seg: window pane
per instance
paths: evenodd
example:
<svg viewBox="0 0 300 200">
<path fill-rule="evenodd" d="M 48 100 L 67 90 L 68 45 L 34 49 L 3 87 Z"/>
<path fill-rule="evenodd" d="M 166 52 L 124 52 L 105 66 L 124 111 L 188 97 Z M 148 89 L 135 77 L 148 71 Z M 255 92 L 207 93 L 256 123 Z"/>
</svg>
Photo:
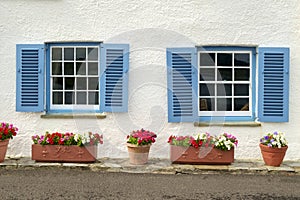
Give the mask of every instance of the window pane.
<svg viewBox="0 0 300 200">
<path fill-rule="evenodd" d="M 232 81 L 232 69 L 228 69 L 226 68 L 224 69 L 218 69 L 217 80 L 220 81 Z"/>
<path fill-rule="evenodd" d="M 64 75 L 74 75 L 74 63 L 72 62 L 65 62 L 64 65 Z"/>
<path fill-rule="evenodd" d="M 84 104 L 87 104 L 87 93 L 85 92 L 77 92 L 77 104 L 82 104 L 80 105 Z"/>
<path fill-rule="evenodd" d="M 250 55 L 247 53 L 236 53 L 238 54 L 234 54 L 234 66 L 250 66 Z"/>
<path fill-rule="evenodd" d="M 98 78 L 88 78 L 88 90 L 98 90 Z"/>
<path fill-rule="evenodd" d="M 74 49 L 72 48 L 65 48 L 64 51 L 64 60 L 74 60 Z"/>
<path fill-rule="evenodd" d="M 88 48 L 88 60 L 93 61 L 97 61 L 98 59 L 98 48 Z"/>
<path fill-rule="evenodd" d="M 52 48 L 52 60 L 62 60 L 62 49 L 60 48 Z"/>
<path fill-rule="evenodd" d="M 200 111 L 215 111 L 215 102 L 214 104 L 215 100 L 212 98 L 200 98 L 199 104 Z"/>
<path fill-rule="evenodd" d="M 238 81 L 249 81 L 250 79 L 250 69 L 235 69 L 234 74 L 235 72 L 235 80 Z"/>
<path fill-rule="evenodd" d="M 82 60 L 80 61 L 86 60 L 86 48 L 76 48 L 76 60 Z"/>
<path fill-rule="evenodd" d="M 232 54 L 230 53 L 218 53 L 217 56 L 217 66 L 232 66 Z"/>
<path fill-rule="evenodd" d="M 77 84 L 76 84 L 77 86 L 77 90 L 86 90 L 87 88 L 87 78 L 82 77 L 78 77 L 77 80 Z"/>
<path fill-rule="evenodd" d="M 215 66 L 215 53 L 200 53 L 200 66 Z"/>
<path fill-rule="evenodd" d="M 94 63 L 90 62 L 88 64 L 88 75 L 98 75 L 98 63 Z"/>
<path fill-rule="evenodd" d="M 53 104 L 63 104 L 63 92 L 53 92 L 52 95 L 52 100 Z"/>
<path fill-rule="evenodd" d="M 79 75 L 86 75 L 86 63 L 84 62 L 77 62 L 76 65 L 76 74 Z"/>
<path fill-rule="evenodd" d="M 214 86 L 216 85 L 212 84 L 200 84 L 200 90 L 199 92 L 200 96 L 214 96 L 215 94 L 215 88 Z"/>
<path fill-rule="evenodd" d="M 234 101 L 234 111 L 249 111 L 249 99 L 247 98 L 235 98 Z"/>
<path fill-rule="evenodd" d="M 65 79 L 65 89 L 68 90 L 73 90 L 74 88 L 74 86 L 75 78 L 73 77 L 68 78 L 70 77 L 66 78 Z"/>
<path fill-rule="evenodd" d="M 200 81 L 214 81 L 215 79 L 215 69 L 200 68 Z"/>
<path fill-rule="evenodd" d="M 97 105 L 99 102 L 99 93 L 97 92 L 89 92 L 88 95 L 88 104 L 91 105 Z"/>
<path fill-rule="evenodd" d="M 232 111 L 232 99 L 230 98 L 218 98 L 217 101 L 217 111 Z"/>
<path fill-rule="evenodd" d="M 249 84 L 235 84 L 234 87 L 234 96 L 249 96 Z"/>
<path fill-rule="evenodd" d="M 65 92 L 65 104 L 74 104 L 75 103 L 75 99 L 74 92 Z"/>
<path fill-rule="evenodd" d="M 63 78 L 59 77 L 61 78 L 55 77 L 53 77 L 53 84 L 52 89 L 55 90 L 62 90 L 63 88 Z"/>
<path fill-rule="evenodd" d="M 52 65 L 52 75 L 62 75 L 62 63 L 60 62 L 53 62 Z"/>
<path fill-rule="evenodd" d="M 232 96 L 232 85 L 230 84 L 217 84 L 217 96 Z"/>
</svg>

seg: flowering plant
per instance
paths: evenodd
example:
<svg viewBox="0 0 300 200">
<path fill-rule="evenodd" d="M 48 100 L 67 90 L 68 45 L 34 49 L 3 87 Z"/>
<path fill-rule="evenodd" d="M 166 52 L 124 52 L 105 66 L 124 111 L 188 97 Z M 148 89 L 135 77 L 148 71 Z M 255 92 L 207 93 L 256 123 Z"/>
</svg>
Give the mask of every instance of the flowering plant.
<svg viewBox="0 0 300 200">
<path fill-rule="evenodd" d="M 272 133 L 268 133 L 260 139 L 260 143 L 269 147 L 276 147 L 280 148 L 288 145 L 287 141 L 283 132 L 278 132 L 276 131 Z"/>
<path fill-rule="evenodd" d="M 230 150 L 234 145 L 237 146 L 238 142 L 237 138 L 234 136 L 230 134 L 224 133 L 218 136 L 213 136 L 208 133 L 201 133 L 195 136 L 175 136 L 171 135 L 169 138 L 168 143 L 172 145 L 180 146 L 184 146 L 186 147 L 191 146 L 197 148 L 204 146 L 206 147 L 211 146 L 218 149 L 225 150 Z"/>
<path fill-rule="evenodd" d="M 83 146 L 88 145 L 92 145 L 103 144 L 103 135 L 99 135 L 98 133 L 93 134 L 92 132 L 84 133 L 83 135 L 79 134 L 68 133 L 62 133 L 56 132 L 51 134 L 48 132 L 46 132 L 45 135 L 41 135 L 41 136 L 38 135 L 32 136 L 32 139 L 34 144 L 48 145 L 68 145 L 66 146 L 72 145 Z"/>
<path fill-rule="evenodd" d="M 0 125 L 0 140 L 11 139 L 12 139 L 14 138 L 12 137 L 17 135 L 18 128 L 13 126 L 13 124 L 9 124 L 9 123 L 2 122 Z"/>
<path fill-rule="evenodd" d="M 154 143 L 157 136 L 156 134 L 152 132 L 147 130 L 142 129 L 140 130 L 134 131 L 129 135 L 127 135 L 127 143 L 138 145 L 146 145 Z"/>
</svg>

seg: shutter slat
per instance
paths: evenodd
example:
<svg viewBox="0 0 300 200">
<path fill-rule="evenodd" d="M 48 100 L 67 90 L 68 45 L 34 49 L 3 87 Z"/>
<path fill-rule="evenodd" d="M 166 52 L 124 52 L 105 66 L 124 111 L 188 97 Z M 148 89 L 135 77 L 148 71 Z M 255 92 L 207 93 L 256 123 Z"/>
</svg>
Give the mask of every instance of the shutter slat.
<svg viewBox="0 0 300 200">
<path fill-rule="evenodd" d="M 259 87 L 258 114 L 260 121 L 265 122 L 288 122 L 288 102 L 289 77 L 288 73 L 289 67 L 289 48 L 259 48 L 259 66 L 260 70 L 259 79 Z"/>
</svg>

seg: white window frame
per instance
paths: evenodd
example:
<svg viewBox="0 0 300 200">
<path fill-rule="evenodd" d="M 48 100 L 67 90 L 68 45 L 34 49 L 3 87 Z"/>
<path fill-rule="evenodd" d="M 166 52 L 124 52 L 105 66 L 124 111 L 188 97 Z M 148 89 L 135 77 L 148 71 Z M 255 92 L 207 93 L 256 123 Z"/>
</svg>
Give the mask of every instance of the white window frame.
<svg viewBox="0 0 300 200">
<path fill-rule="evenodd" d="M 197 98 L 198 108 L 197 106 L 198 112 L 198 116 L 252 116 L 252 85 L 256 83 L 252 83 L 252 63 L 256 61 L 252 61 L 252 52 L 250 51 L 239 50 L 227 51 L 219 51 L 217 50 L 213 51 L 209 51 L 201 50 L 197 52 L 198 54 L 198 72 L 197 76 L 200 77 L 200 53 L 217 53 L 228 53 L 232 53 L 232 54 L 236 53 L 240 54 L 241 53 L 249 53 L 249 81 L 234 81 L 234 72 L 232 75 L 232 81 L 217 81 L 216 82 L 218 73 L 217 72 L 217 67 L 222 68 L 223 67 L 217 66 L 217 57 L 216 55 L 214 68 L 215 70 L 215 80 L 213 81 L 201 81 L 199 77 L 198 83 Z M 226 84 L 224 83 L 231 84 L 235 83 L 238 84 L 249 83 L 249 96 L 238 96 L 236 97 L 243 98 L 249 98 L 249 110 L 247 111 L 200 111 L 199 100 L 200 102 L 200 94 L 199 92 L 200 88 L 200 83 L 210 83 L 215 84 L 215 92 L 216 90 L 216 83 Z M 234 108 L 234 90 L 232 90 L 232 95 L 230 96 L 226 96 L 226 98 L 232 97 L 232 108 Z M 216 98 L 219 97 L 224 97 L 225 99 L 225 96 L 216 96 L 215 94 L 214 98 L 215 98 L 214 104 L 215 102 L 215 108 L 217 108 L 217 103 Z M 231 68 L 235 69 L 234 63 L 233 62 L 231 67 Z M 203 98 L 207 97 L 211 98 L 213 96 L 202 96 Z M 228 68 L 230 66 L 227 66 L 223 68 Z M 242 67 L 238 67 L 238 69 L 244 68 Z M 234 59 L 231 61 L 234 62 Z"/>
<path fill-rule="evenodd" d="M 70 45 L 66 46 L 62 45 L 52 45 L 50 48 L 50 102 L 50 109 L 53 110 L 95 110 L 99 109 L 100 101 L 100 68 L 100 48 L 99 46 L 91 45 Z M 63 77 L 61 78 L 70 77 L 74 77 L 75 79 L 74 85 L 76 85 L 76 77 L 84 77 L 88 79 L 89 77 L 93 77 L 98 78 L 98 90 L 88 90 L 88 81 L 87 84 L 87 90 L 83 90 L 87 92 L 87 103 L 86 105 L 78 104 L 79 105 L 73 104 L 60 104 L 62 105 L 53 104 L 53 92 L 56 90 L 53 90 L 53 77 Z M 64 48 L 73 48 L 74 50 L 74 60 L 69 62 L 74 62 L 74 75 L 64 75 L 64 63 L 66 62 L 64 59 Z M 92 105 L 88 105 L 88 93 L 89 91 L 96 92 L 98 92 L 98 104 Z M 76 62 L 86 62 L 86 75 L 76 75 Z M 83 61 L 76 61 L 76 48 L 86 48 L 86 57 L 87 59 Z M 62 75 L 52 75 L 52 63 L 55 62 L 62 62 Z M 98 75 L 88 75 L 88 62 L 93 62 L 98 63 Z M 98 50 L 98 60 L 96 61 L 92 61 L 88 60 L 88 48 L 97 48 Z M 52 49 L 55 48 L 61 48 L 62 50 L 62 60 L 53 60 L 52 57 Z M 63 91 L 63 92 L 67 91 L 76 92 L 76 88 L 72 90 L 65 90 L 64 87 L 65 82 L 63 80 L 63 89 L 57 91 Z M 63 103 L 65 98 L 63 94 Z M 75 94 L 75 103 L 77 98 Z"/>
</svg>

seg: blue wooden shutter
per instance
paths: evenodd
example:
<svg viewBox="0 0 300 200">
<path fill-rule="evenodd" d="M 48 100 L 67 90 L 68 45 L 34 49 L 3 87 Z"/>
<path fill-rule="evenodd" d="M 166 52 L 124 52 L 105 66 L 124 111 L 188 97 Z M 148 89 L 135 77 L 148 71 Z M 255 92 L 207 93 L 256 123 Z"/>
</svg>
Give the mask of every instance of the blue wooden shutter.
<svg viewBox="0 0 300 200">
<path fill-rule="evenodd" d="M 100 110 L 103 112 L 128 112 L 128 78 L 129 56 L 129 44 L 101 44 L 101 73 L 100 84 L 101 88 L 100 103 Z"/>
<path fill-rule="evenodd" d="M 258 116 L 260 121 L 265 122 L 287 122 L 289 118 L 289 48 L 270 48 L 259 48 L 259 73 L 258 112 Z"/>
<path fill-rule="evenodd" d="M 44 109 L 44 63 L 44 45 L 40 44 L 18 44 L 16 47 L 16 82 L 16 111 L 23 112 L 42 112 Z"/>
<path fill-rule="evenodd" d="M 197 114 L 197 80 L 196 57 L 196 48 L 171 48 L 167 50 L 167 58 L 168 98 L 168 122 L 192 122 L 196 120 Z"/>
</svg>

